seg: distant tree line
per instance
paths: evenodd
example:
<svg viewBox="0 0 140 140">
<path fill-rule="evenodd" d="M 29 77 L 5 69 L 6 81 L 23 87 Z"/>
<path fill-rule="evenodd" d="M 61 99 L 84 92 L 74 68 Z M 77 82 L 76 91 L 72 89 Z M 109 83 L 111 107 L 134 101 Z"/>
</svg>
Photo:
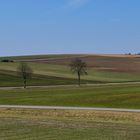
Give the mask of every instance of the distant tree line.
<svg viewBox="0 0 140 140">
<path fill-rule="evenodd" d="M 13 60 L 7 59 L 2 59 L 1 62 L 15 62 Z"/>
<path fill-rule="evenodd" d="M 133 54 L 131 53 L 125 53 L 125 55 L 140 55 L 140 53 Z"/>
</svg>

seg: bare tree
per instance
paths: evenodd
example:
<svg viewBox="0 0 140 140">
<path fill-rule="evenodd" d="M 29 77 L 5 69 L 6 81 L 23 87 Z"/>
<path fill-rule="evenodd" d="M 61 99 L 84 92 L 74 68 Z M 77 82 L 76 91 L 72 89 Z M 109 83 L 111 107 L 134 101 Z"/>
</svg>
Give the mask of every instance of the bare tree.
<svg viewBox="0 0 140 140">
<path fill-rule="evenodd" d="M 23 81 L 24 88 L 26 88 L 27 84 L 27 80 L 31 78 L 32 74 L 32 70 L 28 65 L 27 63 L 23 63 L 23 62 L 19 65 L 18 70 L 19 77 L 20 75 Z"/>
<path fill-rule="evenodd" d="M 86 70 L 87 66 L 86 62 L 85 62 L 78 58 L 77 58 L 73 61 L 72 61 L 70 65 L 71 69 L 72 72 L 77 74 L 78 78 L 78 84 L 80 87 L 81 81 L 81 75 L 87 75 L 87 71 Z"/>
</svg>

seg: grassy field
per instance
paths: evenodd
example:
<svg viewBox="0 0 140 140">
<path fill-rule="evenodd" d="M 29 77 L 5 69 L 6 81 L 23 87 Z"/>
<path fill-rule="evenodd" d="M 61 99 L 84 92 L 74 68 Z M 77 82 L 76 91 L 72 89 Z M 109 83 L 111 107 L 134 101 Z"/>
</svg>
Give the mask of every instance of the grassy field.
<svg viewBox="0 0 140 140">
<path fill-rule="evenodd" d="M 140 84 L 135 84 L 133 85 L 116 85 L 96 86 L 92 87 L 88 86 L 78 87 L 74 86 L 70 87 L 50 88 L 39 88 L 23 90 L 19 89 L 15 90 L 0 90 L 0 104 L 11 105 L 41 105 L 46 106 L 44 105 L 53 106 L 67 106 L 88 107 L 99 107 L 120 108 L 125 108 L 140 109 Z"/>
<path fill-rule="evenodd" d="M 30 82 L 29 80 L 29 85 L 59 85 L 64 84 L 62 85 L 71 84 L 76 84 L 77 82 L 77 76 L 71 73 L 70 68 L 67 66 L 53 64 L 35 63 L 30 62 L 29 64 L 33 70 L 34 71 L 34 75 Z M 82 76 L 82 83 L 99 83 L 118 82 L 119 82 L 138 81 L 140 81 L 140 75 L 133 73 L 121 73 L 117 72 L 99 71 L 92 69 L 94 68 L 89 68 L 88 71 L 88 75 L 86 76 Z M 0 86 L 18 86 L 22 85 L 21 79 L 16 75 L 16 71 L 19 64 L 20 63 L 0 63 Z"/>
<path fill-rule="evenodd" d="M 0 86 L 20 86 L 22 85 L 21 81 L 17 75 L 16 74 L 17 68 L 21 60 L 22 61 L 26 61 L 33 70 L 34 74 L 33 79 L 27 84 L 32 85 L 57 85 L 76 84 L 77 75 L 71 73 L 69 65 L 72 60 L 76 58 L 80 58 L 87 63 L 88 67 L 88 75 L 86 76 L 82 76 L 82 83 L 100 83 L 121 82 L 129 82 L 140 81 L 140 77 L 139 73 L 140 69 L 140 65 L 139 60 L 140 60 L 140 56 L 114 55 L 75 55 L 69 55 L 66 54 L 62 55 L 43 55 L 29 56 L 11 57 L 7 57 L 7 58 L 8 59 L 12 59 L 16 62 L 12 63 L 5 63 L 1 62 L 0 65 L 0 78 L 2 82 L 0 82 Z M 0 58 L 0 60 L 5 59 L 5 58 Z"/>
<path fill-rule="evenodd" d="M 0 87 L 13 86 L 22 86 L 22 79 L 18 76 L 16 71 L 20 61 L 26 61 L 34 71 L 32 79 L 28 81 L 28 85 L 42 86 L 43 85 L 74 85 L 72 86 L 51 87 L 45 88 L 37 88 L 6 90 L 6 89 L 0 90 L 0 105 L 26 105 L 59 106 L 93 107 L 121 108 L 136 109 L 140 109 L 140 84 L 133 83 L 123 84 L 102 85 L 102 83 L 113 83 L 117 82 L 119 83 L 140 81 L 140 74 L 139 76 L 140 65 L 139 61 L 140 57 L 136 56 L 126 56 L 114 55 L 110 56 L 96 55 L 40 55 L 36 56 L 8 57 L 16 61 L 13 63 L 0 63 Z M 140 140 L 140 113 L 127 113 L 95 111 L 53 110 L 15 109 L 4 108 L 0 110 L 0 140 L 77 140 Z M 77 76 L 70 72 L 69 64 L 75 57 L 79 57 L 88 63 L 88 76 L 82 76 L 82 84 L 88 84 L 99 83 L 91 86 L 83 85 L 81 87 L 75 86 L 77 83 Z"/>
<path fill-rule="evenodd" d="M 67 78 L 63 77 L 51 76 L 45 75 L 33 74 L 31 79 L 27 80 L 28 87 L 29 86 L 41 86 L 58 85 L 67 85 L 71 84 L 69 85 L 77 84 L 77 80 L 73 78 Z M 8 87 L 12 86 L 16 87 L 23 86 L 23 82 L 21 77 L 18 76 L 16 72 L 12 71 L 6 71 L 2 70 L 1 72 L 0 70 L 0 87 Z M 104 82 L 96 81 L 86 80 L 82 80 L 81 82 L 82 84 L 91 83 L 102 83 Z"/>
<path fill-rule="evenodd" d="M 0 140 L 44 140 L 48 139 L 49 140 L 140 140 L 140 113 L 120 113 L 110 112 L 88 111 L 68 111 L 60 110 L 62 111 L 56 110 L 43 110 L 23 109 L 1 109 L 0 114 Z"/>
</svg>

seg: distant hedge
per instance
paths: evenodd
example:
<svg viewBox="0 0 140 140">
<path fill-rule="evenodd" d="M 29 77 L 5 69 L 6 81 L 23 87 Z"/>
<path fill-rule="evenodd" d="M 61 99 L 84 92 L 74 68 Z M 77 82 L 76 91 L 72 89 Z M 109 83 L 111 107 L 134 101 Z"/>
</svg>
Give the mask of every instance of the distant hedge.
<svg viewBox="0 0 140 140">
<path fill-rule="evenodd" d="M 15 62 L 12 60 L 6 59 L 2 59 L 4 60 L 1 60 L 1 62 Z"/>
</svg>

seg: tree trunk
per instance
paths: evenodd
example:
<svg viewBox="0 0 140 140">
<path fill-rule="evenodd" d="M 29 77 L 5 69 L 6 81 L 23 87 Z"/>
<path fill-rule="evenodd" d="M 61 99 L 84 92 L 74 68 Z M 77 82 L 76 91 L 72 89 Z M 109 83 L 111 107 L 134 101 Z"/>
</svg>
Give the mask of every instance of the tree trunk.
<svg viewBox="0 0 140 140">
<path fill-rule="evenodd" d="M 78 83 L 79 87 L 81 83 L 80 75 L 79 71 L 78 73 Z"/>
<path fill-rule="evenodd" d="M 26 87 L 26 79 L 24 79 L 24 90 Z"/>
</svg>

